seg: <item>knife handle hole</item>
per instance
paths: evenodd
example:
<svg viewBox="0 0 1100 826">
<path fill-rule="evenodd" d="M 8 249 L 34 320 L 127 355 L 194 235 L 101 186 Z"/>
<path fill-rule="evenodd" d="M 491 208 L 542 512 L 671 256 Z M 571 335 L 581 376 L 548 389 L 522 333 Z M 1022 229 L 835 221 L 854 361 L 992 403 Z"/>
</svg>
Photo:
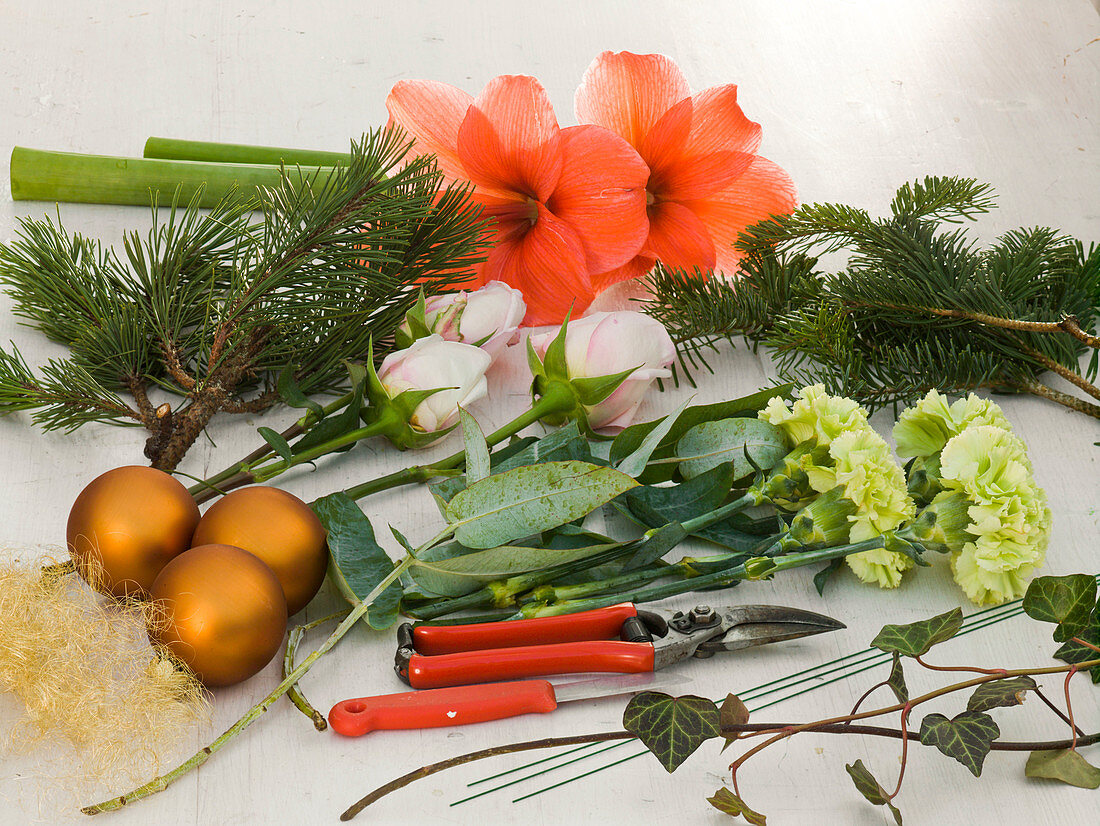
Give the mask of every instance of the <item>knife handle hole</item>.
<svg viewBox="0 0 1100 826">
<path fill-rule="evenodd" d="M 353 702 L 345 703 L 344 710 L 351 714 L 358 714 L 363 713 L 366 709 L 365 704 L 357 701 L 351 701 Z"/>
</svg>

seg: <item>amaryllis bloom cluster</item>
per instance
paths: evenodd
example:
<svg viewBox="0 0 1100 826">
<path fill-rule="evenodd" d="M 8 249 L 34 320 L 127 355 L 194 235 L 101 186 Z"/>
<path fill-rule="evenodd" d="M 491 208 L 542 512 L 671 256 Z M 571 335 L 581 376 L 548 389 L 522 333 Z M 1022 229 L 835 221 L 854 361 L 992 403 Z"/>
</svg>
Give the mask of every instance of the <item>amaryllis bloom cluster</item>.
<svg viewBox="0 0 1100 826">
<path fill-rule="evenodd" d="M 475 270 L 481 284 L 497 279 L 521 290 L 527 302 L 527 325 L 561 323 L 567 312 L 582 313 L 598 293 L 617 282 L 644 274 L 658 259 L 674 268 L 735 271 L 738 256 L 731 246 L 741 229 L 772 214 L 790 212 L 796 204 L 794 188 L 784 170 L 756 155 L 761 128 L 747 119 L 736 103 L 736 86 L 726 85 L 691 96 L 686 80 L 672 61 L 663 56 L 605 52 L 589 68 L 575 98 L 579 126 L 561 128 L 544 89 L 532 76 L 502 76 L 491 80 L 476 98 L 450 85 L 429 81 L 400 81 L 386 99 L 391 122 L 412 135 L 416 152 L 434 154 L 447 180 L 473 183 L 473 200 L 495 224 L 488 259 Z"/>
</svg>

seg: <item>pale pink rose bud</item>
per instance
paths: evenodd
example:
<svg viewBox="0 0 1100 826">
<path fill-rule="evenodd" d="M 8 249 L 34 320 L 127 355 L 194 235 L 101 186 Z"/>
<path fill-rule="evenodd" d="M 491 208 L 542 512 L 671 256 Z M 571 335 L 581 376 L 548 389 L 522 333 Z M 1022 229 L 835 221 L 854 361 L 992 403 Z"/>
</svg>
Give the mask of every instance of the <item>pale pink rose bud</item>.
<svg viewBox="0 0 1100 826">
<path fill-rule="evenodd" d="M 394 352 L 385 358 L 377 374 L 382 386 L 391 399 L 408 390 L 427 390 L 447 388 L 424 399 L 414 410 L 409 423 L 417 431 L 431 433 L 447 429 L 458 423 L 459 407 L 466 407 L 487 394 L 485 374 L 491 362 L 489 354 L 477 347 L 443 339 L 440 335 L 432 335 L 413 342 L 408 348 Z"/>
<path fill-rule="evenodd" d="M 499 281 L 492 281 L 475 291 L 439 294 L 426 299 L 423 323 L 427 330 L 449 340 L 478 346 L 485 350 L 494 358 L 517 337 L 517 331 L 527 310 L 521 292 Z M 399 329 L 399 336 L 405 336 L 399 343 L 413 338 L 412 328 L 407 317 Z"/>
<path fill-rule="evenodd" d="M 612 375 L 637 367 L 605 400 L 585 408 L 589 427 L 611 433 L 620 431 L 631 422 L 646 392 L 655 380 L 672 377 L 670 366 L 675 358 L 675 348 L 664 326 L 653 318 L 640 312 L 621 311 L 617 312 L 597 312 L 568 323 L 565 344 L 566 360 L 569 378 L 588 378 Z M 559 332 L 556 330 L 532 336 L 531 342 L 540 357 L 544 357 L 547 348 Z"/>
</svg>

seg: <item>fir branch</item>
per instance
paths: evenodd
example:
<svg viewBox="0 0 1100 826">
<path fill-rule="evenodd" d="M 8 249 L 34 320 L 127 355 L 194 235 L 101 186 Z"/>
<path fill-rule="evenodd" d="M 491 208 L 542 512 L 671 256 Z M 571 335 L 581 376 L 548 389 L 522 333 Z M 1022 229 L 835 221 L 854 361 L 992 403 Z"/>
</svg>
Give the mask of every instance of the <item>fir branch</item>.
<svg viewBox="0 0 1100 826">
<path fill-rule="evenodd" d="M 668 327 L 679 348 L 681 374 L 706 363 L 703 355 L 719 341 L 740 338 L 771 347 L 784 380 L 825 383 L 833 392 L 853 396 L 873 407 L 912 401 L 933 387 L 955 394 L 978 388 L 1034 393 L 1094 416 L 1096 406 L 1046 387 L 1037 378 L 1048 369 L 1095 397 L 1096 355 L 1085 372 L 1080 369 L 1083 349 L 1100 345 L 1094 330 L 1100 310 L 1100 251 L 1045 227 L 1009 231 L 986 249 L 979 249 L 962 229 L 943 229 L 942 222 L 972 217 L 992 207 L 992 190 L 969 179 L 930 178 L 900 188 L 887 218 L 872 220 L 864 211 L 840 205 L 810 205 L 750 227 L 736 244 L 743 255 L 741 278 L 734 283 L 657 269 L 649 279 L 654 297 L 645 309 Z M 843 250 L 848 252 L 847 264 L 835 274 L 820 273 L 811 254 Z"/>
</svg>

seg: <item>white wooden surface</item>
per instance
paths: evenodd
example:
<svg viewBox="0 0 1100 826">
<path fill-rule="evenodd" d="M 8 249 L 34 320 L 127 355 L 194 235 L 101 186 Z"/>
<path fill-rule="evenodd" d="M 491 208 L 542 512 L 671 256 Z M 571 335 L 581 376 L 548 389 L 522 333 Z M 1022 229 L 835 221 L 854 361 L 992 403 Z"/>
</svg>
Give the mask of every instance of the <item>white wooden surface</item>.
<svg viewBox="0 0 1100 826">
<path fill-rule="evenodd" d="M 1100 188 L 1100 19 L 1089 0 L 894 2 L 605 2 L 520 3 L 420 0 L 398 3 L 214 2 L 0 2 L 0 158 L 14 145 L 137 156 L 147 135 L 157 135 L 335 149 L 385 119 L 384 98 L 400 78 L 442 79 L 474 92 L 497 73 L 532 73 L 544 83 L 564 125 L 572 122 L 572 92 L 589 61 L 603 49 L 666 52 L 679 62 L 695 89 L 736 81 L 744 110 L 764 127 L 763 153 L 791 171 L 804 201 L 836 200 L 883 210 L 898 183 L 927 174 L 963 174 L 996 184 L 1002 207 L 976 230 L 983 239 L 1018 225 L 1055 225 L 1086 239 L 1100 238 L 1096 193 Z M 622 703 L 609 701 L 565 707 L 553 715 L 426 733 L 381 733 L 356 741 L 318 733 L 287 703 L 281 703 L 229 748 L 169 790 L 106 819 L 117 824 L 326 823 L 372 787 L 420 764 L 493 744 L 618 727 Z M 451 808 L 466 784 L 529 758 L 502 759 L 435 776 L 388 798 L 359 818 L 374 823 L 725 823 L 703 800 L 719 786 L 729 759 L 708 743 L 671 778 L 648 756 L 515 805 L 506 791 Z M 823 638 L 682 667 L 699 695 L 720 696 L 865 646 L 882 621 L 912 621 L 963 603 L 943 565 L 914 575 L 896 592 L 881 592 L 844 577 L 821 602 L 802 572 L 736 590 L 736 599 L 806 605 L 845 620 L 848 630 Z M 69 504 L 86 481 L 112 466 L 142 461 L 139 432 L 90 426 L 70 436 L 40 433 L 23 415 L 0 419 L 0 542 L 16 555 L 61 542 Z M 909 824 L 1096 823 L 1097 795 L 1022 778 L 1023 756 L 992 755 L 981 781 L 937 754 L 915 749 L 899 803 Z M 1028 444 L 1056 516 L 1047 572 L 1097 571 L 1099 425 L 1042 401 L 1012 398 L 1003 407 Z M 897 767 L 897 748 L 890 742 L 804 736 L 765 754 L 742 775 L 747 798 L 776 823 L 885 823 L 850 787 L 842 765 L 861 756 L 887 784 Z M 304 687 L 322 709 L 342 698 L 401 689 L 390 669 L 393 636 L 355 634 L 311 672 Z M 90 802 L 69 787 L 35 776 L 25 755 L 1 753 L 0 824 L 79 821 L 74 804 Z M 1046 630 L 1019 618 L 944 646 L 939 660 L 1013 666 L 1046 662 L 1052 647 Z M 282 483 L 306 499 L 384 472 L 403 458 L 372 443 Z M 252 448 L 257 420 L 225 419 L 192 451 L 181 469 L 201 476 Z M 371 518 L 426 538 L 435 514 L 423 491 L 402 491 L 365 501 Z M 755 390 L 768 369 L 748 352 L 724 356 L 717 375 L 702 380 L 698 400 L 711 401 Z M 149 220 L 141 209 L 62 205 L 68 227 L 112 241 Z M 872 680 L 865 675 L 764 712 L 762 719 L 804 719 L 845 710 Z M 275 666 L 241 686 L 217 692 L 213 725 L 179 748 L 187 754 L 222 730 L 277 681 Z M 490 424 L 505 421 L 525 404 L 521 360 L 513 358 L 495 371 L 491 399 L 477 411 Z M 998 714 L 1007 735 L 1017 739 L 1063 733 L 1034 699 L 1022 710 Z M 0 341 L 15 340 L 34 364 L 62 351 L 16 323 L 0 296 Z M 0 172 L 0 239 L 10 240 L 16 218 L 53 210 L 52 204 L 10 202 L 6 174 Z M 1079 718 L 1093 731 L 1100 723 L 1098 693 L 1082 684 L 1075 695 Z M 642 413 L 656 414 L 674 404 L 683 391 L 654 398 Z M 548 776 L 547 783 L 603 760 L 594 758 Z M 2 698 L 0 720 L 11 720 L 15 705 Z M 276 411 L 263 422 L 276 425 L 289 417 Z"/>
</svg>

